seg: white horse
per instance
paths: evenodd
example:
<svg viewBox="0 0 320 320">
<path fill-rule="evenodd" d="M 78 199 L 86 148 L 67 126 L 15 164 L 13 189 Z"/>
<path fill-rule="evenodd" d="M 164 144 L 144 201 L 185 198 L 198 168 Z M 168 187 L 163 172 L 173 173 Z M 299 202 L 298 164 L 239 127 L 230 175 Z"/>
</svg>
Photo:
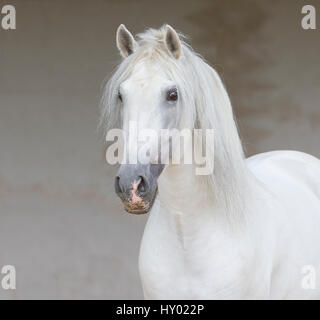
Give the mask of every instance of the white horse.
<svg viewBox="0 0 320 320">
<path fill-rule="evenodd" d="M 124 203 L 127 211 L 133 213 L 150 213 L 140 248 L 139 268 L 145 297 L 151 299 L 293 299 L 320 298 L 320 161 L 311 155 L 293 151 L 276 151 L 261 154 L 245 159 L 227 93 L 216 71 L 212 68 L 186 44 L 173 28 L 167 25 L 158 30 L 151 29 L 135 38 L 122 24 L 117 30 L 117 45 L 124 59 L 106 86 L 103 101 L 102 118 L 107 130 L 118 125 L 127 132 L 129 121 L 136 121 L 139 128 L 168 129 L 196 128 L 215 129 L 214 172 L 206 176 L 195 174 L 195 165 L 154 165 L 121 165 L 115 183 L 116 191 Z M 130 149 L 127 143 L 124 148 L 125 155 Z"/>
</svg>

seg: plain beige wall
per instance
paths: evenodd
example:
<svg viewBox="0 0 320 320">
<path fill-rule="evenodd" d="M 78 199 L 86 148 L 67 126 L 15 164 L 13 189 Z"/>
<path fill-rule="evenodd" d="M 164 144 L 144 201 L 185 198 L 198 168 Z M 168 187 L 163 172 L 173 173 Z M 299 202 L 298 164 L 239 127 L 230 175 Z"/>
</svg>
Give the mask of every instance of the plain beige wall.
<svg viewBox="0 0 320 320">
<path fill-rule="evenodd" d="M 158 27 L 167 22 L 189 36 L 191 45 L 208 60 L 220 73 L 230 94 L 238 120 L 242 139 L 248 155 L 275 149 L 294 149 L 304 151 L 320 157 L 320 107 L 319 103 L 320 71 L 319 63 L 320 49 L 320 29 L 305 31 L 300 26 L 302 1 L 219 0 L 215 1 L 169 1 L 35 0 L 0 0 L 0 4 L 15 4 L 17 12 L 17 31 L 0 31 L 0 265 L 13 264 L 17 270 L 17 291 L 5 291 L 0 288 L 0 298 L 142 298 L 137 265 L 139 245 L 147 216 L 130 216 L 125 213 L 113 190 L 113 180 L 115 169 L 105 164 L 103 139 L 96 130 L 99 113 L 98 107 L 103 80 L 110 73 L 120 60 L 115 44 L 115 29 L 123 22 L 134 33 L 141 32 L 148 27 Z M 316 1 L 307 1 L 315 4 L 320 16 L 320 4 Z"/>
</svg>

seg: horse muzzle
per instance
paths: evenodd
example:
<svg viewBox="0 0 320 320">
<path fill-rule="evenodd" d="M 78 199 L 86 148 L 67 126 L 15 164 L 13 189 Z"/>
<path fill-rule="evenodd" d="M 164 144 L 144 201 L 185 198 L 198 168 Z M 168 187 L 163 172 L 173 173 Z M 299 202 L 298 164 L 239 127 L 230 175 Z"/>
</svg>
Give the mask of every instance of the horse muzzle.
<svg viewBox="0 0 320 320">
<path fill-rule="evenodd" d="M 127 212 L 133 214 L 144 214 L 150 212 L 157 194 L 157 180 L 165 165 L 157 164 L 122 164 L 115 179 L 115 191 L 122 201 Z"/>
</svg>

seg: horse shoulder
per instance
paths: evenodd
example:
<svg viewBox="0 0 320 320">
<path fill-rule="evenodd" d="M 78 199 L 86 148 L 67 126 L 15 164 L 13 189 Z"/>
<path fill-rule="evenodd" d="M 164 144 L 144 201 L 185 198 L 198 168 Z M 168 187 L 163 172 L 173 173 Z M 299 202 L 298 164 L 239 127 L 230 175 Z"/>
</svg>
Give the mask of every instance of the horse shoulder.
<svg viewBox="0 0 320 320">
<path fill-rule="evenodd" d="M 267 233 L 272 234 L 276 242 L 273 260 L 273 267 L 271 289 L 271 298 L 290 298 L 303 297 L 309 293 L 305 290 L 301 290 L 302 273 L 304 266 L 310 264 L 320 271 L 320 235 L 318 231 L 320 227 L 320 160 L 310 155 L 294 151 L 274 151 L 257 155 L 247 159 L 247 166 L 259 182 L 257 188 L 261 187 L 269 200 L 261 199 L 261 211 L 258 213 L 261 221 L 270 220 L 273 227 L 272 232 L 260 228 L 267 238 Z M 314 293 L 319 297 L 319 291 Z M 267 212 L 265 207 L 270 208 Z"/>
</svg>

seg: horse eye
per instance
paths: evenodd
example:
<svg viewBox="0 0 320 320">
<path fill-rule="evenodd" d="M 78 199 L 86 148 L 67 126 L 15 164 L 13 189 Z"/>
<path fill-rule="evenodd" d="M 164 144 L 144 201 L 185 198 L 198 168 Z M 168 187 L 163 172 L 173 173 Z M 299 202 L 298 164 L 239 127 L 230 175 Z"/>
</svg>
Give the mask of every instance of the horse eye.
<svg viewBox="0 0 320 320">
<path fill-rule="evenodd" d="M 176 101 L 178 98 L 178 93 L 176 88 L 172 88 L 174 89 L 170 89 L 167 93 L 167 100 L 170 101 Z"/>
<path fill-rule="evenodd" d="M 122 96 L 119 90 L 118 93 L 118 97 L 121 102 L 122 102 Z"/>
</svg>

